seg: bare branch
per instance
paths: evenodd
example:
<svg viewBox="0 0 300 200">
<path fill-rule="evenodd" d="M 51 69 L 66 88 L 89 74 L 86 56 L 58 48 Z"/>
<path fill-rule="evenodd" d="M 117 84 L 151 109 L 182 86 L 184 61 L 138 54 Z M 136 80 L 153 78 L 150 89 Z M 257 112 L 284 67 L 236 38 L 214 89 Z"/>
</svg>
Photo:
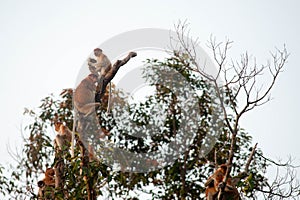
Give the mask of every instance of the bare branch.
<svg viewBox="0 0 300 200">
<path fill-rule="evenodd" d="M 279 167 L 277 167 L 277 169 L 275 177 L 272 183 L 271 184 L 267 184 L 265 188 L 257 188 L 257 190 L 263 193 L 265 199 L 296 199 L 299 197 L 300 191 L 300 187 L 299 182 L 296 178 L 296 171 L 290 167 L 286 167 L 286 172 L 284 173 L 280 173 Z M 281 176 L 279 175 L 284 174 Z"/>
<path fill-rule="evenodd" d="M 213 58 L 217 65 L 217 74 L 214 76 L 205 72 L 205 66 L 200 66 L 197 62 L 196 45 L 191 38 L 189 40 L 190 32 L 187 28 L 188 26 L 185 21 L 184 23 L 180 23 L 175 27 L 177 35 L 178 42 L 180 46 L 179 51 L 179 55 L 187 55 L 195 67 L 193 71 L 197 72 L 204 78 L 214 86 L 217 97 L 220 101 L 220 106 L 223 112 L 225 122 L 231 134 L 231 138 L 230 150 L 227 162 L 227 170 L 223 182 L 227 181 L 230 174 L 235 151 L 236 141 L 237 135 L 239 131 L 239 125 L 241 117 L 246 113 L 257 107 L 265 104 L 271 99 L 270 94 L 271 90 L 274 86 L 279 74 L 282 70 L 287 61 L 288 55 L 285 45 L 283 50 L 276 49 L 276 53 L 271 53 L 272 59 L 272 66 L 269 61 L 268 64 L 258 67 L 256 63 L 256 59 L 251 59 L 247 52 L 241 56 L 240 62 L 235 62 L 231 61 L 231 64 L 228 68 L 226 60 L 229 48 L 230 49 L 232 42 L 227 39 L 224 43 L 220 42 L 217 42 L 215 37 L 211 36 L 208 45 L 212 52 Z M 272 79 L 270 83 L 264 91 L 262 87 L 258 87 L 257 77 L 265 73 L 267 68 Z M 256 145 L 255 145 L 246 165 L 245 172 L 247 172 L 256 148 Z M 237 104 L 237 100 L 244 97 L 245 101 L 244 105 L 239 108 Z M 228 117 L 233 111 L 233 114 L 234 121 L 230 121 Z M 220 77 L 226 82 L 221 85 L 218 81 Z M 224 104 L 224 97 L 229 99 L 229 104 Z M 219 199 L 221 199 L 222 193 L 222 189 L 219 193 Z M 229 76 L 231 72 L 233 75 Z"/>
</svg>

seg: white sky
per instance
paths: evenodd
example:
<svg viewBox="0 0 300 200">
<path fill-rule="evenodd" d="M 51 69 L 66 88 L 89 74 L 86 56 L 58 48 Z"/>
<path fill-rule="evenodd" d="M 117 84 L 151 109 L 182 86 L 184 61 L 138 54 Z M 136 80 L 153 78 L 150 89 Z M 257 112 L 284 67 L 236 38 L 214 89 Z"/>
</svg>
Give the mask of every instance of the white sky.
<svg viewBox="0 0 300 200">
<path fill-rule="evenodd" d="M 263 63 L 269 57 L 269 51 L 286 44 L 291 56 L 272 93 L 274 100 L 250 113 L 244 118 L 242 126 L 254 136 L 253 141 L 258 143 L 265 153 L 272 158 L 285 158 L 289 155 L 293 156 L 296 162 L 300 163 L 300 150 L 299 145 L 300 137 L 298 125 L 300 106 L 300 96 L 297 91 L 297 80 L 300 73 L 300 36 L 300 15 L 299 11 L 300 2 L 296 0 L 284 1 L 265 0 L 243 1 L 205 1 L 193 0 L 187 1 L 169 0 L 161 1 L 157 0 L 147 1 L 136 0 L 124 1 L 81 1 L 77 0 L 69 1 L 35 1 L 31 0 L 21 1 L 12 0 L 8 1 L 0 0 L 0 89 L 2 93 L 2 97 L 0 105 L 2 134 L 0 144 L 1 164 L 10 159 L 6 147 L 8 143 L 13 147 L 20 142 L 20 128 L 24 119 L 22 115 L 24 107 L 35 108 L 40 104 L 40 100 L 51 93 L 58 93 L 64 88 L 73 87 L 79 69 L 91 51 L 104 41 L 120 33 L 140 28 L 154 28 L 173 29 L 173 25 L 179 20 L 187 19 L 190 25 L 192 35 L 199 38 L 203 46 L 212 34 L 223 41 L 226 37 L 234 41 L 231 55 L 238 60 L 240 54 L 247 50 L 251 54 L 257 56 L 258 62 Z"/>
</svg>

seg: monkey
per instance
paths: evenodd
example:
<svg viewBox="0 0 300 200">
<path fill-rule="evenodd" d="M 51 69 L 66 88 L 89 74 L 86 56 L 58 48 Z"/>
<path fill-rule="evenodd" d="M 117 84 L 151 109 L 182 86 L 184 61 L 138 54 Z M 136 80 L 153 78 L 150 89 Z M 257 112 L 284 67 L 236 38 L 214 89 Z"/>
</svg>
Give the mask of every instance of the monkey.
<svg viewBox="0 0 300 200">
<path fill-rule="evenodd" d="M 49 187 L 54 188 L 55 186 L 55 172 L 53 168 L 47 168 L 45 172 L 45 176 L 43 180 L 38 181 L 37 186 L 38 184 L 39 189 L 38 194 L 39 199 L 49 199 L 46 197 L 45 196 L 45 188 L 46 190 L 48 186 Z M 52 198 L 50 197 L 49 197 L 50 200 Z"/>
<path fill-rule="evenodd" d="M 40 188 L 44 186 L 55 186 L 55 172 L 53 168 L 47 168 L 45 172 L 45 176 L 43 180 L 39 181 L 38 180 L 38 185 Z"/>
<path fill-rule="evenodd" d="M 94 54 L 96 57 L 96 63 L 93 59 L 89 58 L 88 61 L 89 68 L 92 73 L 96 74 L 101 73 L 99 74 L 103 77 L 112 69 L 112 65 L 110 61 L 106 55 L 101 51 L 103 50 L 99 48 L 95 48 L 97 49 L 94 49 Z"/>
<path fill-rule="evenodd" d="M 73 99 L 74 97 L 74 105 L 78 112 L 86 117 L 90 115 L 90 114 L 94 112 L 95 106 L 100 106 L 100 102 L 95 102 L 95 96 L 97 79 L 97 75 L 93 74 L 89 74 L 86 78 L 83 79 L 77 87 L 74 92 Z"/>
<path fill-rule="evenodd" d="M 102 86 L 104 85 L 104 80 L 108 80 L 111 79 L 116 71 L 116 69 L 128 62 L 131 58 L 136 56 L 138 55 L 134 52 L 130 52 L 128 56 L 125 59 L 121 60 L 123 61 L 119 60 L 113 66 L 108 58 L 104 53 L 103 55 L 102 49 L 98 48 L 94 49 L 94 55 L 96 56 L 96 60 L 89 58 L 88 61 L 89 71 L 90 69 L 91 73 L 95 74 L 99 77 L 98 80 L 98 86 L 97 91 L 101 92 L 98 94 L 102 94 L 105 90 L 106 89 Z M 110 110 L 111 88 L 111 83 L 109 81 L 109 95 L 107 111 L 109 114 Z"/>
<path fill-rule="evenodd" d="M 79 121 L 91 115 L 92 114 L 94 114 L 93 124 L 97 124 L 96 121 L 95 107 L 102 105 L 98 102 L 95 102 L 96 84 L 98 80 L 98 76 L 95 74 L 89 74 L 88 76 L 84 78 L 76 88 L 74 91 L 73 96 L 73 102 L 75 109 L 73 125 L 73 128 L 71 142 L 71 156 L 74 157 L 74 147 L 75 133 L 75 129 L 77 121 L 77 112 L 79 116 Z"/>
<path fill-rule="evenodd" d="M 88 59 L 89 71 L 90 69 L 91 73 L 98 75 L 100 75 L 100 81 L 98 82 L 101 82 L 101 79 L 107 78 L 111 76 L 112 74 L 113 68 L 111 62 L 107 56 L 103 53 L 102 49 L 98 48 L 95 48 L 94 51 L 94 55 L 96 56 L 96 60 L 91 58 Z M 123 62 L 127 62 L 130 58 L 135 57 L 137 54 L 134 52 L 130 52 L 128 56 Z M 123 61 L 119 61 L 117 62 L 121 62 Z"/>
<path fill-rule="evenodd" d="M 103 82 L 108 72 L 112 70 L 112 65 L 110 61 L 106 55 L 101 51 L 103 50 L 99 48 L 95 48 L 97 49 L 94 49 L 94 55 L 96 56 L 96 60 L 89 58 L 88 61 L 89 69 L 91 72 L 91 73 L 95 74 L 99 77 L 98 80 L 98 89 L 96 90 L 102 91 L 103 87 Z M 109 85 L 110 91 L 108 103 L 107 111 L 108 113 L 110 112 L 111 86 L 111 82 Z"/>
<path fill-rule="evenodd" d="M 96 84 L 98 80 L 98 76 L 95 74 L 90 73 L 87 77 L 82 80 L 75 90 L 73 95 L 74 105 L 79 114 L 78 123 L 78 127 L 82 127 L 79 129 L 83 129 L 79 132 L 81 139 L 85 138 L 82 136 L 86 133 L 81 131 L 86 128 L 86 124 L 89 124 L 89 127 L 96 127 L 97 131 L 95 132 L 99 133 L 99 137 L 104 137 L 108 134 L 103 134 L 97 118 L 95 110 L 95 106 L 101 106 L 100 102 L 95 102 L 95 100 Z M 74 154 L 74 146 L 75 130 L 75 126 L 73 125 L 72 141 L 71 146 L 71 156 L 75 155 Z M 76 113 L 74 119 L 74 124 L 76 124 Z M 90 116 L 93 115 L 87 120 L 84 119 L 89 116 Z"/>
<path fill-rule="evenodd" d="M 223 180 L 224 174 L 225 176 L 226 171 L 223 170 L 221 166 L 220 168 L 219 168 L 215 171 L 213 175 L 210 176 L 207 180 L 205 184 L 206 188 L 205 192 L 206 194 L 206 199 L 209 200 L 214 200 L 218 194 L 219 189 L 219 185 Z"/>
<path fill-rule="evenodd" d="M 70 129 L 61 122 L 55 122 L 54 127 L 55 125 L 55 130 L 58 134 L 56 135 L 55 142 L 55 148 L 58 147 L 60 151 L 67 147 L 70 147 L 72 137 L 72 133 Z"/>
<path fill-rule="evenodd" d="M 223 184 L 223 180 L 226 173 L 227 167 L 226 163 L 219 166 L 219 167 L 207 180 L 205 184 L 206 189 L 205 191 L 207 200 L 213 200 L 217 199 L 218 194 L 220 186 Z M 233 178 L 229 177 L 226 183 L 224 191 L 224 194 L 222 199 L 228 199 L 239 200 L 240 198 L 239 193 L 235 186 L 232 183 L 232 179 Z"/>
</svg>

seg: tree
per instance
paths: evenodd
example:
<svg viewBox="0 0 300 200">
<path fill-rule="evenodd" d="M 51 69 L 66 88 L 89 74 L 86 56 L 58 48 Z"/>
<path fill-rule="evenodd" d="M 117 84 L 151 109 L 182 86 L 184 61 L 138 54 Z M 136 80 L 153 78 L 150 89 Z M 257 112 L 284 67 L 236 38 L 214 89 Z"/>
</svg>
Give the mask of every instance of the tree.
<svg viewBox="0 0 300 200">
<path fill-rule="evenodd" d="M 223 181 L 226 182 L 231 172 L 231 169 L 235 155 L 238 151 L 236 147 L 238 134 L 240 134 L 240 119 L 248 112 L 270 101 L 270 93 L 279 75 L 287 61 L 289 54 L 285 46 L 284 46 L 282 50 L 278 49 L 273 53 L 271 53 L 272 59 L 267 64 L 260 67 L 256 64 L 255 59 L 251 60 L 247 53 L 243 54 L 239 62 L 232 61 L 229 65 L 227 62 L 227 53 L 231 46 L 231 41 L 227 40 L 225 43 L 217 42 L 215 38 L 211 37 L 208 45 L 212 51 L 213 57 L 218 67 L 217 73 L 214 75 L 208 74 L 205 70 L 205 65 L 199 65 L 196 50 L 197 42 L 187 38 L 185 35 L 189 33 L 186 22 L 180 23 L 175 27 L 178 38 L 178 42 L 180 45 L 178 53 L 181 58 L 183 59 L 187 57 L 194 65 L 190 67 L 188 65 L 189 70 L 193 71 L 201 75 L 206 80 L 213 85 L 220 103 L 226 125 L 231 135 L 230 153 L 227 159 L 227 163 L 228 167 Z M 267 184 L 269 190 L 263 192 L 271 195 L 272 198 L 288 198 L 297 197 L 299 190 L 299 185 L 294 186 L 293 182 L 296 174 L 290 174 L 291 176 L 289 181 L 287 181 L 287 177 L 280 181 L 282 186 L 286 180 L 291 188 L 285 195 L 280 189 L 276 192 L 274 192 L 274 188 Z M 271 77 L 271 80 L 268 86 L 264 88 L 259 85 L 257 81 L 259 75 L 263 74 L 267 71 Z M 224 188 L 223 186 L 219 192 L 218 199 L 221 199 L 224 192 Z M 251 158 L 245 167 L 245 174 L 247 174 Z M 288 161 L 287 163 L 283 165 L 289 168 L 293 168 Z M 218 80 L 221 76 L 225 83 L 220 83 Z M 241 98 L 244 102 L 238 102 Z"/>
<path fill-rule="evenodd" d="M 58 188 L 48 188 L 47 194 L 53 199 L 93 199 L 104 197 L 130 199 L 138 199 L 140 193 L 148 194 L 153 199 L 203 199 L 205 188 L 204 183 L 218 165 L 225 163 L 229 166 L 227 170 L 224 182 L 231 176 L 236 180 L 238 188 L 243 198 L 257 198 L 260 194 L 267 199 L 284 199 L 297 198 L 300 190 L 291 163 L 286 163 L 281 165 L 264 156 L 262 151 L 257 146 L 252 144 L 252 137 L 240 125 L 240 118 L 256 107 L 269 101 L 269 94 L 278 76 L 286 61 L 288 54 L 285 48 L 272 55 L 273 61 L 273 68 L 269 65 L 258 68 L 255 62 L 251 67 L 249 57 L 246 53 L 240 62 L 233 63 L 228 69 L 226 64 L 227 52 L 232 42 L 218 43 L 212 38 L 209 43 L 218 66 L 218 73 L 214 77 L 206 73 L 203 67 L 198 64 L 194 41 L 186 40 L 186 24 L 179 24 L 176 28 L 180 46 L 165 60 L 150 59 L 146 61 L 143 74 L 151 86 L 155 87 L 154 94 L 148 96 L 144 102 L 130 104 L 122 92 L 113 87 L 114 106 L 112 116 L 105 113 L 108 102 L 108 90 L 100 92 L 101 106 L 97 111 L 97 116 L 101 126 L 110 132 L 109 140 L 92 144 L 99 160 L 89 160 L 87 156 L 90 151 L 77 139 L 74 158 L 67 151 L 56 157 L 52 139 L 48 135 L 55 119 L 59 119 L 65 122 L 70 129 L 73 125 L 72 89 L 64 89 L 59 98 L 52 96 L 44 97 L 37 113 L 29 109 L 25 110 L 25 114 L 31 117 L 33 122 L 24 129 L 24 147 L 20 154 L 14 154 L 18 164 L 11 172 L 11 179 L 0 175 L 0 192 L 13 199 L 29 199 L 37 198 L 37 188 L 36 184 L 40 175 L 44 173 L 46 168 L 55 166 L 63 160 L 62 171 L 62 186 Z M 287 168 L 289 172 L 285 178 L 278 177 L 273 183 L 269 183 L 265 173 L 269 164 Z M 260 90 L 256 91 L 256 78 L 267 69 L 271 72 L 272 79 L 270 85 L 265 91 Z M 219 193 L 219 199 L 225 194 L 222 187 Z M 178 84 L 182 85 L 189 85 L 177 91 Z M 223 85 L 217 80 L 223 74 Z M 105 81 L 104 89 L 112 79 Z M 241 93 L 245 101 L 239 102 Z M 160 119 L 159 127 L 150 125 L 157 123 Z M 193 97 L 193 101 L 185 100 Z M 187 128 L 181 128 L 188 123 Z M 139 169 L 138 173 L 132 169 Z M 120 171 L 115 171 L 113 166 Z M 131 152 L 137 153 L 132 156 Z"/>
</svg>

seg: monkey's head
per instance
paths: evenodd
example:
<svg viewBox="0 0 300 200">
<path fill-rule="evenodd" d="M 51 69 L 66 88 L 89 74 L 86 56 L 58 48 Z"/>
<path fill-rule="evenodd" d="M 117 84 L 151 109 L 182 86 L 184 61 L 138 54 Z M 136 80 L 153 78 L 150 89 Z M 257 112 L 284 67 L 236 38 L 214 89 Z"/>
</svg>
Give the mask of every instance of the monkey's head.
<svg viewBox="0 0 300 200">
<path fill-rule="evenodd" d="M 55 174 L 55 173 L 54 169 L 50 168 L 47 168 L 45 174 L 45 178 L 53 178 Z"/>
<path fill-rule="evenodd" d="M 55 122 L 54 124 L 55 128 L 55 132 L 56 130 L 58 132 L 60 128 L 61 125 L 63 125 L 63 123 L 58 121 L 59 122 Z"/>
<path fill-rule="evenodd" d="M 45 174 L 45 176 L 53 177 L 55 174 L 55 172 L 53 168 L 47 168 Z"/>
<path fill-rule="evenodd" d="M 227 170 L 227 164 L 221 164 L 219 167 L 220 171 L 223 171 L 221 172 L 225 174 Z"/>
<path fill-rule="evenodd" d="M 97 56 L 101 55 L 102 53 L 102 49 L 98 48 L 95 48 L 94 51 L 94 55 Z"/>
<path fill-rule="evenodd" d="M 45 183 L 42 179 L 40 182 L 39 180 L 37 184 L 39 188 L 41 188 L 45 186 Z"/>
</svg>

